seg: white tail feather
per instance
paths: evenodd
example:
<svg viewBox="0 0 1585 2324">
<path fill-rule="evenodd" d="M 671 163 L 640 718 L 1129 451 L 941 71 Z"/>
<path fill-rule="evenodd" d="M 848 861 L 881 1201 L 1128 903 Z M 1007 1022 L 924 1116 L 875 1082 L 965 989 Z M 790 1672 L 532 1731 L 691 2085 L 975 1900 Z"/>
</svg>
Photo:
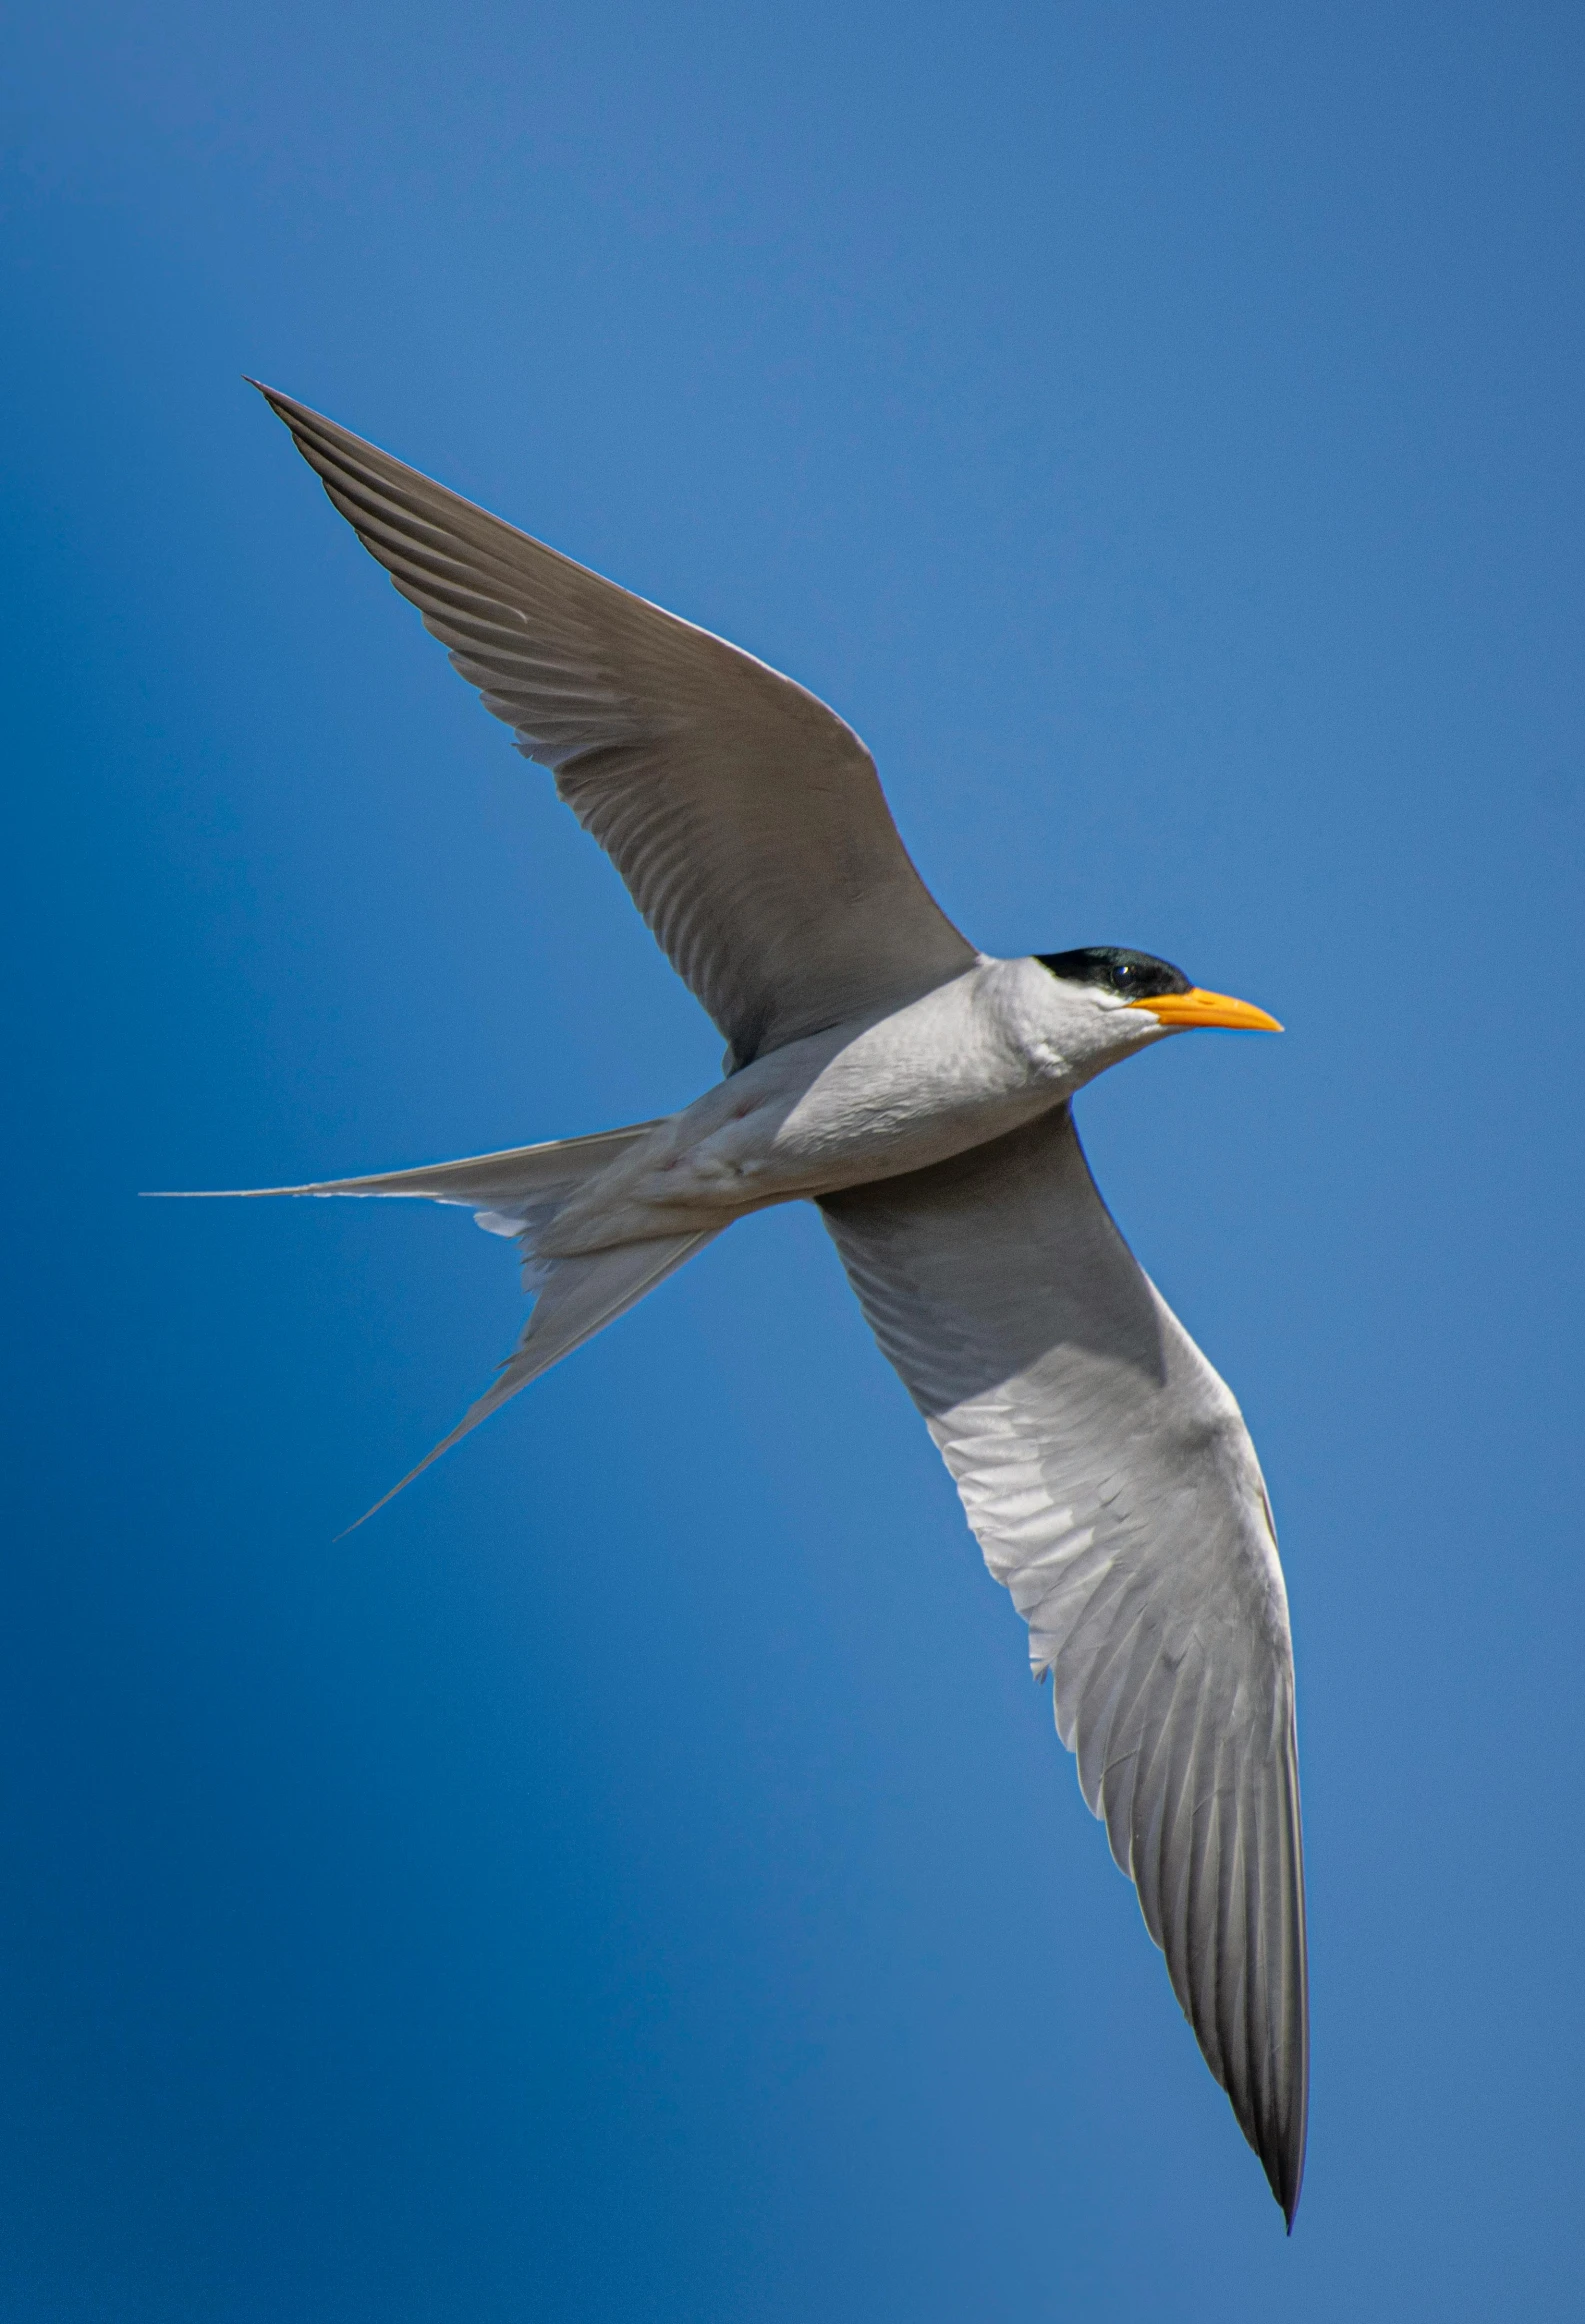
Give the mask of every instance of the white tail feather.
<svg viewBox="0 0 1585 2324">
<path fill-rule="evenodd" d="M 433 1199 L 503 1214 L 543 1202 L 546 1197 L 565 1192 L 614 1162 L 625 1150 L 659 1126 L 663 1118 L 590 1135 L 393 1172 L 299 1185 L 247 1189 L 182 1191 L 149 1197 L 160 1199 L 259 1199 L 278 1196 L 360 1196 Z"/>
<path fill-rule="evenodd" d="M 571 1193 L 616 1161 L 633 1145 L 661 1126 L 663 1118 L 600 1133 L 394 1172 L 283 1187 L 203 1191 L 160 1199 L 250 1199 L 274 1196 L 355 1196 L 425 1198 L 469 1207 L 487 1231 L 516 1238 L 522 1251 L 525 1282 L 539 1294 L 516 1349 L 502 1366 L 494 1383 L 427 1457 L 355 1522 L 360 1525 L 517 1392 L 622 1314 L 722 1230 L 714 1229 L 616 1246 L 580 1256 L 540 1260 L 534 1242 Z"/>
<path fill-rule="evenodd" d="M 624 1245 L 547 1263 L 542 1288 L 516 1349 L 501 1367 L 496 1380 L 431 1452 L 345 1531 L 354 1531 L 510 1398 L 630 1308 L 722 1230 L 715 1229 Z"/>
</svg>

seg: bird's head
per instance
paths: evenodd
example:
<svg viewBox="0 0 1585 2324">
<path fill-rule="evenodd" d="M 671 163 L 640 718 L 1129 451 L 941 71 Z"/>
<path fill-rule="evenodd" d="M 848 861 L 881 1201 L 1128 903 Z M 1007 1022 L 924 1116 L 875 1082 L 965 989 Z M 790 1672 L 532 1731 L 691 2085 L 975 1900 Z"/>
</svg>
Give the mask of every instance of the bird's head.
<svg viewBox="0 0 1585 2324">
<path fill-rule="evenodd" d="M 1142 952 L 1117 946 L 1093 946 L 1033 957 L 1064 990 L 1081 1016 L 1093 1011 L 1100 1020 L 1093 1033 L 1118 1055 L 1166 1033 L 1199 1028 L 1281 1031 L 1278 1021 L 1251 1003 L 1197 987 L 1174 964 Z"/>
</svg>

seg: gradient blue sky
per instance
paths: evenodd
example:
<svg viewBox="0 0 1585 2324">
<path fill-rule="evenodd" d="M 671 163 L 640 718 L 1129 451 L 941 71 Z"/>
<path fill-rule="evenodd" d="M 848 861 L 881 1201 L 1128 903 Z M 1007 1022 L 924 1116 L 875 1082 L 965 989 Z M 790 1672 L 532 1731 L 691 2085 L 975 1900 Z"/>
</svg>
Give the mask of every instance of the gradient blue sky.
<svg viewBox="0 0 1585 2324">
<path fill-rule="evenodd" d="M 0 1649 L 0 2287 L 3 2324 L 960 2324 L 961 2319 L 1565 2320 L 1581 2312 L 1580 1033 L 1582 19 L 1564 6 L 836 5 L 54 6 L 10 15 L 2 111 L 7 1205 L 5 1610 Z M 744 1226 L 348 1541 L 331 1538 L 457 1417 L 517 1329 L 513 1256 L 453 1213 L 355 1206 L 140 1207 L 135 1188 L 299 1180 L 570 1133 L 671 1108 L 714 1076 L 720 1046 L 593 851 L 337 521 L 240 373 L 256 371 L 623 581 L 742 642 L 831 698 L 873 745 L 909 845 L 953 916 L 991 950 L 1132 942 L 1276 1010 L 1284 1040 L 1183 1039 L 1095 1087 L 1080 1123 L 1124 1232 L 1243 1399 L 1272 1484 L 1294 1604 L 1310 1879 L 1316 2068 L 1308 2185 L 1292 2242 L 1194 2048 L 921 1426 L 871 1344 L 812 1212 Z"/>
</svg>

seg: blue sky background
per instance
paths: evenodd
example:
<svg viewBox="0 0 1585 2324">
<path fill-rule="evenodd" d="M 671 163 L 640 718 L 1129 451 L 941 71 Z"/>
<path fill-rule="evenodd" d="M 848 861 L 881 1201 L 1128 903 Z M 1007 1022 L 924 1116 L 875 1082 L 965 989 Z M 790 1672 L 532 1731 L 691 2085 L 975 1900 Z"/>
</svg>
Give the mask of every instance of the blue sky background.
<svg viewBox="0 0 1585 2324">
<path fill-rule="evenodd" d="M 1582 2265 L 1580 1232 L 1582 20 L 1564 6 L 758 5 L 56 5 L 8 21 L 0 219 L 8 1174 L 4 1612 L 0 1642 L 0 2317 L 8 2324 L 889 2324 L 991 2319 L 1574 2319 Z M 910 848 L 953 916 L 990 950 L 1132 942 L 1277 1011 L 1284 1040 L 1183 1039 L 1090 1091 L 1080 1122 L 1119 1222 L 1245 1404 L 1273 1488 L 1295 1613 L 1311 1900 L 1315 2075 L 1308 2187 L 1292 2242 L 1190 2038 L 921 1426 L 870 1342 L 811 1211 L 747 1224 L 347 1541 L 331 1539 L 456 1418 L 517 1330 L 513 1255 L 453 1213 L 355 1205 L 139 1206 L 135 1188 L 292 1181 L 571 1133 L 673 1107 L 715 1075 L 719 1044 L 586 842 L 337 521 L 241 373 L 258 372 L 620 580 L 740 641 L 828 696 L 873 745 Z"/>
</svg>

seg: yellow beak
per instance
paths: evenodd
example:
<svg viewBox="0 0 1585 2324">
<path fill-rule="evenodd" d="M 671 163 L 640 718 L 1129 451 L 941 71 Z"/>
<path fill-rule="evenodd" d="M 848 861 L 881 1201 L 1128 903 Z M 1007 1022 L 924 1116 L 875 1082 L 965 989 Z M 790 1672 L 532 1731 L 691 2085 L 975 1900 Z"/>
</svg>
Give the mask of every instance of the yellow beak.
<svg viewBox="0 0 1585 2324">
<path fill-rule="evenodd" d="M 1177 1028 L 1214 1028 L 1279 1031 L 1283 1029 L 1276 1019 L 1247 1001 L 1193 987 L 1188 992 L 1137 999 L 1125 1005 L 1152 1013 L 1162 1024 Z"/>
</svg>

